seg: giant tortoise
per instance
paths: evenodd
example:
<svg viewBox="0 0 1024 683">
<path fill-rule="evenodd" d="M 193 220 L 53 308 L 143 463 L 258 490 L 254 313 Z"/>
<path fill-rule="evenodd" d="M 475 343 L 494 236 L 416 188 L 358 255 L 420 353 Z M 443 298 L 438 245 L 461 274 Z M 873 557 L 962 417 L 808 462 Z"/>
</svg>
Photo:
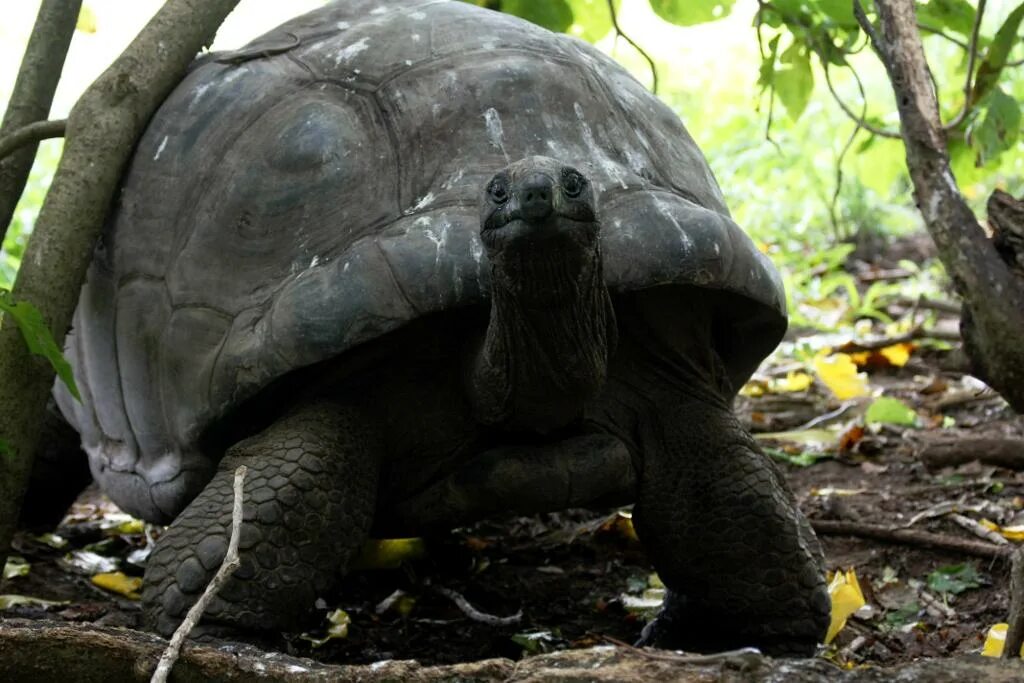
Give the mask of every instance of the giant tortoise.
<svg viewBox="0 0 1024 683">
<path fill-rule="evenodd" d="M 58 405 L 80 434 L 95 478 L 119 507 L 144 519 L 168 524 L 147 565 L 143 601 L 149 623 L 164 635 L 173 630 L 222 562 L 230 532 L 232 470 L 247 464 L 240 567 L 204 615 L 213 628 L 295 629 L 370 535 L 409 535 L 494 515 L 633 502 L 636 529 L 669 593 L 643 642 L 699 649 L 754 645 L 773 653 L 810 653 L 830 622 L 821 548 L 784 481 L 731 411 L 735 394 L 787 327 L 783 287 L 772 265 L 732 220 L 708 164 L 675 114 L 609 58 L 583 42 L 460 1 L 344 0 L 294 19 L 235 52 L 203 56 L 155 114 L 138 146 L 83 289 L 67 348 L 83 398 L 79 404 L 57 387 Z"/>
</svg>

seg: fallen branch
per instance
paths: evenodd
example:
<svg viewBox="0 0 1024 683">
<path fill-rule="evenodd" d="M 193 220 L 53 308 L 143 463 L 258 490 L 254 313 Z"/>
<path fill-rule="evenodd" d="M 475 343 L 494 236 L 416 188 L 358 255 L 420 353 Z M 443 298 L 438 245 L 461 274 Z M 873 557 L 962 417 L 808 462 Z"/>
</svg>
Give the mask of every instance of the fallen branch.
<svg viewBox="0 0 1024 683">
<path fill-rule="evenodd" d="M 988 465 L 1015 470 L 1024 470 L 1024 439 L 1018 438 L 999 439 L 995 438 L 970 437 L 969 438 L 947 439 L 925 442 L 916 453 L 917 458 L 929 469 L 940 469 L 944 467 L 953 467 L 976 461 Z"/>
<path fill-rule="evenodd" d="M 522 611 L 520 610 L 508 617 L 500 617 L 482 612 L 469 603 L 467 599 L 459 593 L 451 589 L 436 586 L 435 590 L 442 595 L 451 599 L 462 612 L 470 619 L 493 626 L 499 626 L 515 624 L 520 622 L 522 618 Z"/>
<path fill-rule="evenodd" d="M 161 657 L 150 683 L 166 683 L 171 670 L 178 658 L 185 639 L 196 625 L 209 604 L 230 577 L 241 566 L 238 550 L 243 514 L 243 484 L 247 469 L 243 464 L 234 471 L 234 492 L 231 533 L 227 551 L 220 567 L 199 599 L 194 603 L 173 635 L 166 650 Z"/>
<path fill-rule="evenodd" d="M 764 663 L 765 657 L 758 649 L 751 647 L 725 651 L 707 655 L 697 654 L 679 654 L 672 651 L 659 650 L 646 647 L 637 647 L 616 638 L 603 634 L 591 634 L 608 643 L 624 649 L 643 658 L 658 661 L 697 665 L 726 665 L 739 670 L 746 670 L 753 669 Z"/>
<path fill-rule="evenodd" d="M 982 558 L 999 559 L 1010 558 L 1011 548 L 998 546 L 993 544 L 923 531 L 865 523 L 844 521 L 815 519 L 810 522 L 817 533 L 824 535 L 841 535 L 865 538 L 887 542 L 969 555 Z"/>
<path fill-rule="evenodd" d="M 0 138 L 0 160 L 5 158 L 25 145 L 38 143 L 43 140 L 64 136 L 67 122 L 65 118 L 55 120 L 39 121 L 23 126 Z"/>
</svg>

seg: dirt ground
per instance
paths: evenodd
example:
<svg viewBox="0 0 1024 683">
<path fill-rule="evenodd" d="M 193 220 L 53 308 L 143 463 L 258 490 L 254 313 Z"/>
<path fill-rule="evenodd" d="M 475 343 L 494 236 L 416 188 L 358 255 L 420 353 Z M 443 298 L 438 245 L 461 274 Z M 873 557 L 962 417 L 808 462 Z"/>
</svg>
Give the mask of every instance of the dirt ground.
<svg viewBox="0 0 1024 683">
<path fill-rule="evenodd" d="M 902 401 L 913 410 L 915 425 L 865 424 L 871 398 L 841 401 L 819 382 L 803 390 L 740 397 L 737 411 L 779 461 L 809 518 L 931 532 L 938 541 L 917 545 L 821 532 L 830 569 L 854 570 L 867 603 L 820 654 L 841 666 L 889 665 L 980 651 L 988 628 L 1006 619 L 1009 602 L 1009 561 L 984 556 L 988 549 L 1013 548 L 1014 527 L 1024 524 L 1024 474 L 1006 466 L 1024 465 L 1024 421 L 1012 415 L 1003 401 L 951 368 L 956 353 L 916 342 L 907 363 L 867 363 L 871 391 Z M 426 664 L 456 663 L 495 657 L 519 658 L 530 654 L 618 641 L 633 642 L 659 599 L 659 583 L 625 516 L 615 510 L 579 510 L 533 517 L 490 520 L 415 544 L 406 544 L 388 558 L 398 566 L 354 571 L 335 594 L 324 596 L 309 632 L 256 643 L 292 654 L 330 662 L 369 663 L 387 659 L 415 659 Z M 31 600 L 8 606 L 0 615 L 139 627 L 138 601 L 96 586 L 90 576 L 116 570 L 140 578 L 145 550 L 159 530 L 130 521 L 94 491 L 87 491 L 55 532 L 63 541 L 21 533 L 15 546 L 30 567 L 0 583 L 0 593 L 59 602 L 48 606 Z M 926 466 L 928 448 L 938 442 L 967 453 L 962 464 Z M 793 348 L 772 358 L 759 374 L 764 383 L 792 372 Z M 947 310 L 933 319 L 930 330 L 955 329 L 955 310 Z M 344 634 L 321 644 L 332 611 Z M 952 548 L 958 540 L 981 545 L 985 553 Z M 997 464 L 980 463 L 999 450 L 1010 452 Z M 992 522 L 1002 534 L 981 528 L 982 519 Z M 804 339 L 796 329 L 790 339 Z"/>
</svg>

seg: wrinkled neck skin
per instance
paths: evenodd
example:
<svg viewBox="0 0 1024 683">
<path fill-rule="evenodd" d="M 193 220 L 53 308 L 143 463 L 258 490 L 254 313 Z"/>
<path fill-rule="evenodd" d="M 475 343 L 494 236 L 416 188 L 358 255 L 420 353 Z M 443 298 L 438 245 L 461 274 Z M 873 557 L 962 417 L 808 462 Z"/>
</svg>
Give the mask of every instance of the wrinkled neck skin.
<svg viewBox="0 0 1024 683">
<path fill-rule="evenodd" d="M 617 343 L 615 314 L 604 282 L 599 243 L 595 242 L 592 247 L 574 256 L 558 250 L 534 253 L 517 252 L 492 255 L 492 300 L 488 328 L 471 361 L 469 393 L 478 420 L 485 424 L 507 429 L 546 433 L 566 425 L 580 416 L 585 403 L 596 396 L 604 386 L 609 360 Z"/>
</svg>

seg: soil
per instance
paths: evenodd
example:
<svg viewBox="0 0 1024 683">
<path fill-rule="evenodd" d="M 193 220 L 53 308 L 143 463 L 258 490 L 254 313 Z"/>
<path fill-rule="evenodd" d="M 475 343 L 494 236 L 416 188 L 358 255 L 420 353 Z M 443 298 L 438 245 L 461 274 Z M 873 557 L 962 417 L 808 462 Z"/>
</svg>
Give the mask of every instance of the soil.
<svg viewBox="0 0 1024 683">
<path fill-rule="evenodd" d="M 489 520 L 424 541 L 426 553 L 405 559 L 396 568 L 355 571 L 335 594 L 324 596 L 310 632 L 254 642 L 264 647 L 330 662 L 369 663 L 387 659 L 415 659 L 425 664 L 457 663 L 496 657 L 520 658 L 529 654 L 620 641 L 633 643 L 650 613 L 634 605 L 642 597 L 657 598 L 658 583 L 625 515 L 617 510 L 576 510 L 532 517 Z M 763 433 L 797 429 L 824 414 L 845 438 L 840 446 L 810 447 L 791 438 L 767 439 L 808 517 L 911 527 L 961 539 L 986 540 L 953 521 L 953 513 L 1006 526 L 1024 523 L 1024 473 L 975 463 L 930 472 L 916 456 L 929 439 L 980 436 L 1002 439 L 1024 436 L 1024 422 L 1010 412 L 1003 401 L 948 367 L 951 353 L 920 346 L 904 367 L 870 367 L 871 386 L 910 405 L 918 415 L 918 427 L 875 426 L 860 432 L 867 401 L 840 403 L 818 384 L 803 392 L 740 398 L 736 409 L 752 431 Z M 990 626 L 1006 619 L 1009 603 L 1009 563 L 946 550 L 840 536 L 821 536 L 830 569 L 854 570 L 867 603 L 820 654 L 840 664 L 890 666 L 924 658 L 942 658 L 979 651 Z M 56 606 L 16 605 L 0 615 L 140 627 L 138 602 L 100 588 L 89 581 L 96 568 L 75 567 L 64 559 L 73 551 L 90 547 L 130 576 L 142 576 L 142 567 L 128 560 L 130 552 L 143 550 L 160 529 L 129 524 L 95 489 L 86 491 L 56 531 L 68 544 L 58 549 L 29 533 L 19 534 L 15 547 L 31 566 L 29 573 L 0 582 L 0 592 L 65 602 Z M 348 616 L 347 634 L 316 646 L 310 639 L 325 635 L 327 613 L 339 608 Z M 780 356 L 760 370 L 767 376 L 784 376 L 793 361 Z M 459 608 L 452 590 L 472 606 Z"/>
</svg>

